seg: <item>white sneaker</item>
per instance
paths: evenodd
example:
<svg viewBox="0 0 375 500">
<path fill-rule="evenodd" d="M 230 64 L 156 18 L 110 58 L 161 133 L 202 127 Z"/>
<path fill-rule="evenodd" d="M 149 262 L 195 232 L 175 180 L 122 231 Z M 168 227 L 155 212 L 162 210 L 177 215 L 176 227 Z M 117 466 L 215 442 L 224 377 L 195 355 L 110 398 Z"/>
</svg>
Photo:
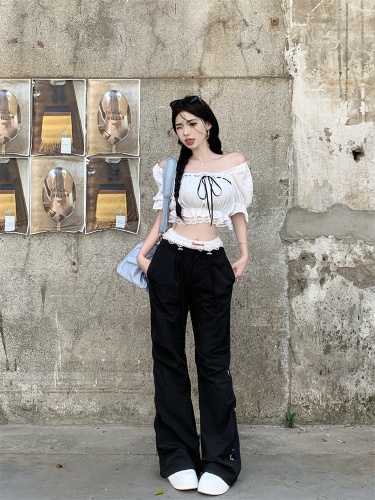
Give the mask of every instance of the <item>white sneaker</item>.
<svg viewBox="0 0 375 500">
<path fill-rule="evenodd" d="M 189 469 L 187 470 L 183 470 L 175 473 L 168 477 L 168 479 L 173 487 L 177 490 L 188 490 L 197 489 L 198 485 L 198 480 L 197 475 L 194 469 Z"/>
<path fill-rule="evenodd" d="M 208 495 L 221 495 L 227 492 L 230 486 L 222 480 L 219 476 L 206 472 L 201 476 L 198 487 L 198 492 Z"/>
</svg>

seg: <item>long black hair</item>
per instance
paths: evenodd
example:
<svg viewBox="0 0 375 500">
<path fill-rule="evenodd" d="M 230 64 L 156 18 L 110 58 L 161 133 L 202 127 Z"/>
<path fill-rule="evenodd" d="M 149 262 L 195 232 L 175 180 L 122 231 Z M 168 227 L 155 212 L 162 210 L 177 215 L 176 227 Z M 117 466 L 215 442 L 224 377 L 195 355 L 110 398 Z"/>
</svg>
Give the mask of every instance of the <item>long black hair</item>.
<svg viewBox="0 0 375 500">
<path fill-rule="evenodd" d="M 211 127 L 209 131 L 208 143 L 211 151 L 217 154 L 222 154 L 221 143 L 219 136 L 219 127 L 218 122 L 213 112 L 207 103 L 198 96 L 187 96 L 182 99 L 173 101 L 169 104 L 172 110 L 172 127 L 176 133 L 176 126 L 175 121 L 179 113 L 185 111 L 211 124 Z M 180 141 L 177 142 L 181 145 L 180 155 L 177 164 L 174 193 L 176 204 L 176 215 L 182 219 L 181 211 L 181 207 L 178 201 L 179 194 L 182 176 L 184 172 L 187 163 L 193 152 Z"/>
</svg>

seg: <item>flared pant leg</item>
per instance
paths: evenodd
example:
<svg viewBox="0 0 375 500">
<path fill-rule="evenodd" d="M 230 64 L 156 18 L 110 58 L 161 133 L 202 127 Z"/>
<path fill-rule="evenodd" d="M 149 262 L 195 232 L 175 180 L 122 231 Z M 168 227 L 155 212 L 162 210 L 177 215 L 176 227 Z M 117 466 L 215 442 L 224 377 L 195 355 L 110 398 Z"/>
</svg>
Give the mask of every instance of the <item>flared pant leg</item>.
<svg viewBox="0 0 375 500">
<path fill-rule="evenodd" d="M 196 268 L 197 273 L 193 281 L 190 299 L 190 308 L 195 340 L 195 355 L 198 377 L 202 462 L 202 471 L 211 473 L 219 476 L 232 487 L 240 472 L 241 468 L 240 446 L 236 418 L 236 402 L 230 370 L 230 312 L 232 291 L 234 276 L 232 268 L 224 252 L 204 257 L 202 269 Z"/>
<path fill-rule="evenodd" d="M 185 291 L 182 280 L 180 260 L 177 249 L 170 248 L 162 242 L 155 253 L 148 272 L 151 312 L 152 355 L 154 363 L 155 405 L 156 412 L 154 424 L 156 436 L 156 445 L 159 458 L 161 476 L 166 477 L 181 470 L 194 468 L 199 476 L 201 471 L 200 448 L 191 396 L 191 386 L 188 370 L 185 349 L 185 334 L 188 309 Z"/>
<path fill-rule="evenodd" d="M 155 388 L 155 399 L 156 413 L 155 422 L 156 440 L 162 478 L 181 470 L 194 467 L 198 474 L 201 470 L 218 475 L 229 485 L 234 484 L 240 471 L 241 461 L 235 411 L 235 399 L 230 372 L 230 305 L 234 276 L 233 271 L 223 249 L 209 253 L 183 248 L 179 251 L 176 246 L 163 241 L 156 252 L 149 269 L 150 295 Z M 199 391 L 202 459 L 199 450 L 199 441 L 191 399 L 191 388 L 185 352 L 185 329 L 188 307 L 190 310 L 194 332 Z"/>
</svg>

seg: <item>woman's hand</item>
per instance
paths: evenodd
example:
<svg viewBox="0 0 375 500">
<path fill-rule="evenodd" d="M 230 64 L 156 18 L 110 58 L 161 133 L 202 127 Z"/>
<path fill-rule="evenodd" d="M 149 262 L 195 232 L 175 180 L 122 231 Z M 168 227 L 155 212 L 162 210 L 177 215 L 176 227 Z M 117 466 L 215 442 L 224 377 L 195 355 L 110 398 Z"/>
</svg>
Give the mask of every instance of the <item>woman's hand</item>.
<svg viewBox="0 0 375 500">
<path fill-rule="evenodd" d="M 162 212 L 163 211 L 159 210 L 154 224 L 152 228 L 144 241 L 142 246 L 137 256 L 137 262 L 142 271 L 146 274 L 148 270 L 151 260 L 146 257 L 151 250 L 159 239 L 159 232 L 160 224 L 162 216 Z"/>
<path fill-rule="evenodd" d="M 244 256 L 232 264 L 232 266 L 235 276 L 237 282 L 243 275 L 247 265 L 248 261 L 248 260 L 247 256 Z"/>
<path fill-rule="evenodd" d="M 138 264 L 141 269 L 146 276 L 147 274 L 148 268 L 151 262 L 152 261 L 138 254 L 137 259 Z"/>
</svg>

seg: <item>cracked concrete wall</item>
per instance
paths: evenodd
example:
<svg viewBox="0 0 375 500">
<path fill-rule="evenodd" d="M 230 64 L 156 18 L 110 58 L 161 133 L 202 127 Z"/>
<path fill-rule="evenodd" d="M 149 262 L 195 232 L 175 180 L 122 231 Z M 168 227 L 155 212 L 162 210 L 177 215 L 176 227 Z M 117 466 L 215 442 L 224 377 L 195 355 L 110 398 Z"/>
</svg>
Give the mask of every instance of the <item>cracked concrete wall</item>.
<svg viewBox="0 0 375 500">
<path fill-rule="evenodd" d="M 298 2 L 275 0 L 159 0 L 152 2 L 129 0 L 72 0 L 53 4 L 44 0 L 0 0 L 2 20 L 8 30 L 1 40 L 0 75 L 6 77 L 141 78 L 141 229 L 139 237 L 110 231 L 88 235 L 44 234 L 32 236 L 0 235 L 2 266 L 0 277 L 0 364 L 2 371 L 0 422 L 107 422 L 151 424 L 153 416 L 153 391 L 148 299 L 145 293 L 134 289 L 116 275 L 115 267 L 120 258 L 145 236 L 153 221 L 151 209 L 155 186 L 150 176 L 153 163 L 168 153 L 177 154 L 177 144 L 166 136 L 170 118 L 168 101 L 188 93 L 202 93 L 218 115 L 224 151 L 240 150 L 249 158 L 256 192 L 248 223 L 251 259 L 246 277 L 234 290 L 232 332 L 233 353 L 232 370 L 238 400 L 237 415 L 241 423 L 281 423 L 288 407 L 296 411 L 298 422 L 342 422 L 352 418 L 360 422 L 374 421 L 372 388 L 374 311 L 373 233 L 374 197 L 374 97 L 370 79 L 374 69 L 371 9 L 375 0 Z M 231 260 L 236 256 L 236 243 L 232 234 L 222 233 Z M 192 334 L 189 326 L 187 347 L 190 369 L 194 372 Z M 193 394 L 196 402 L 196 380 L 193 376 Z"/>
<path fill-rule="evenodd" d="M 374 122 L 375 110 L 374 67 L 375 37 L 373 27 L 375 23 L 375 0 L 311 0 L 296 2 L 284 0 L 287 31 L 286 60 L 293 79 L 293 145 L 289 157 L 291 169 L 291 195 L 289 209 L 280 234 L 287 247 L 290 312 L 290 358 L 289 362 L 290 386 L 290 408 L 305 422 L 337 422 L 350 421 L 373 422 L 375 415 L 374 372 L 375 300 L 375 131 Z"/>
<path fill-rule="evenodd" d="M 0 278 L 1 347 L 0 360 L 2 370 L 1 421 L 106 422 L 151 424 L 153 417 L 153 389 L 148 296 L 116 275 L 115 268 L 120 258 L 144 237 L 153 222 L 152 203 L 155 186 L 150 174 L 153 164 L 168 153 L 176 154 L 179 146 L 165 134 L 170 125 L 169 101 L 185 94 L 199 92 L 210 102 L 218 117 L 225 151 L 241 150 L 249 158 L 256 188 L 249 226 L 252 260 L 246 277 L 234 291 L 232 330 L 233 354 L 232 372 L 238 398 L 237 414 L 240 422 L 281 422 L 288 403 L 288 308 L 285 248 L 278 235 L 287 211 L 288 148 L 291 143 L 291 79 L 287 72 L 284 55 L 285 33 L 281 3 L 273 1 L 161 0 L 152 2 L 129 0 L 70 0 L 60 3 L 43 0 L 17 1 L 0 0 L 3 25 L 9 28 L 1 40 L 0 74 L 5 77 L 141 78 L 141 230 L 139 236 L 110 231 L 88 235 L 44 234 L 30 236 L 0 235 L 2 266 Z M 222 232 L 230 258 L 235 259 L 237 251 L 233 234 Z M 192 333 L 189 327 L 187 349 L 191 368 L 194 373 Z M 194 376 L 193 393 L 196 397 L 196 380 Z"/>
<path fill-rule="evenodd" d="M 375 375 L 374 368 L 375 347 L 374 342 L 374 304 L 375 270 L 374 247 L 359 241 L 349 244 L 331 237 L 320 237 L 313 242 L 306 241 L 294 243 L 288 247 L 289 270 L 289 293 L 291 308 L 291 335 L 290 342 L 291 364 L 291 400 L 294 411 L 306 422 L 329 422 L 333 421 L 362 422 L 372 422 L 373 415 Z"/>
<path fill-rule="evenodd" d="M 309 211 L 325 211 L 335 204 L 343 204 L 354 210 L 375 210 L 375 178 L 374 174 L 375 150 L 375 139 L 374 120 L 375 113 L 374 64 L 374 0 L 358 0 L 351 2 L 342 0 L 304 1 L 295 3 L 291 0 L 286 3 L 286 20 L 288 24 L 288 38 L 286 54 L 289 70 L 294 77 L 293 100 L 294 140 L 295 147 L 291 159 L 294 165 L 294 204 Z"/>
</svg>

